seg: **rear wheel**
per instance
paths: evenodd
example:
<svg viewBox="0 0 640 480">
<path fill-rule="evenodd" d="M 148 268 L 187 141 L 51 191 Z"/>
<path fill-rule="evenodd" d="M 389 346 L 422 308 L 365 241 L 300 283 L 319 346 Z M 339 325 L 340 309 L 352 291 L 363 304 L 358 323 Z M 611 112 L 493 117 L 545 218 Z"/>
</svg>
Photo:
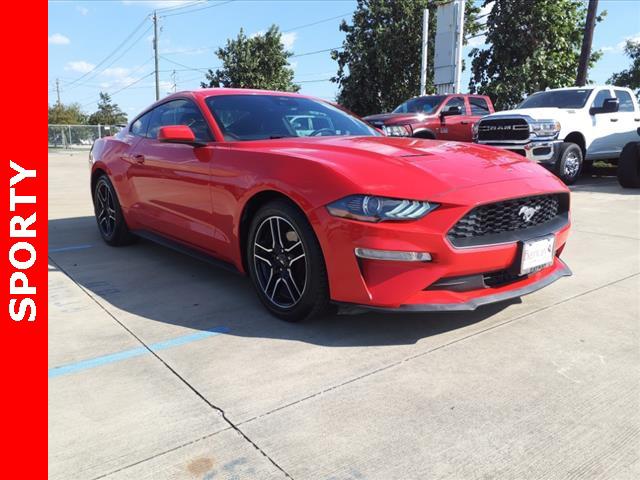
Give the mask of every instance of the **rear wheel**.
<svg viewBox="0 0 640 480">
<path fill-rule="evenodd" d="M 569 185 L 574 183 L 578 178 L 582 170 L 583 162 L 583 158 L 582 151 L 578 145 L 573 143 L 565 142 L 561 144 L 558 155 L 558 159 L 555 166 L 555 173 L 565 184 Z"/>
<path fill-rule="evenodd" d="M 114 188 L 110 181 L 106 175 L 103 175 L 96 181 L 93 194 L 94 209 L 99 231 L 104 241 L 108 244 L 114 246 L 126 245 L 135 241 L 136 237 L 131 234 L 127 226 Z"/>
<path fill-rule="evenodd" d="M 261 301 L 270 312 L 281 319 L 293 322 L 317 316 L 325 312 L 329 304 L 328 283 L 324 259 L 317 239 L 305 216 L 294 205 L 282 200 L 278 200 L 269 203 L 261 208 L 252 219 L 247 244 L 247 264 L 250 277 Z"/>
<path fill-rule="evenodd" d="M 624 146 L 618 161 L 617 174 L 618 181 L 623 188 L 640 188 L 640 142 L 631 142 Z"/>
</svg>

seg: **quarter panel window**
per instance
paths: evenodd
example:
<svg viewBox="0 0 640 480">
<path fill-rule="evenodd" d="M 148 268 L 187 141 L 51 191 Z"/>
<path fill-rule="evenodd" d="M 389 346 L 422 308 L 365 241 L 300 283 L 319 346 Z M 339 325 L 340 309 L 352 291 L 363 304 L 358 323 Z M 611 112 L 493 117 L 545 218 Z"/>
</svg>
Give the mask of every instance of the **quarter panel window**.
<svg viewBox="0 0 640 480">
<path fill-rule="evenodd" d="M 145 114 L 141 116 L 132 123 L 130 130 L 130 134 L 137 136 L 146 136 L 149 124 L 153 111 Z"/>
<path fill-rule="evenodd" d="M 469 97 L 469 101 L 471 110 L 471 115 L 476 116 L 484 116 L 490 113 L 489 107 L 486 100 L 480 97 Z"/>
<path fill-rule="evenodd" d="M 619 101 L 619 112 L 634 112 L 634 105 L 631 96 L 627 91 L 615 89 L 615 94 Z"/>
</svg>

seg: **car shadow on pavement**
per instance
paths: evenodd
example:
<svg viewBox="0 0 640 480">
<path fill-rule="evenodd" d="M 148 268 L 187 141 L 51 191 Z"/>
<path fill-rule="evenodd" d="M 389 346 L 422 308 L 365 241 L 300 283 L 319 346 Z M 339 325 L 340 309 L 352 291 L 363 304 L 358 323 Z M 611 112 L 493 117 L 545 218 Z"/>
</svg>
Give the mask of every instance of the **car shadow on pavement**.
<svg viewBox="0 0 640 480">
<path fill-rule="evenodd" d="M 199 330 L 210 330 L 224 326 L 230 335 L 248 337 L 281 339 L 335 347 L 413 344 L 423 338 L 462 328 L 489 318 L 514 303 L 520 303 L 519 299 L 483 307 L 471 312 L 406 313 L 364 313 L 353 315 L 330 315 L 297 324 L 283 322 L 269 315 L 257 298 L 248 279 L 242 275 L 231 273 L 185 255 L 147 241 L 142 240 L 131 246 L 115 248 L 105 245 L 99 236 L 93 216 L 49 220 L 49 245 L 50 271 L 61 270 L 90 295 L 98 298 L 113 315 L 133 330 L 153 328 L 153 321 Z"/>
</svg>

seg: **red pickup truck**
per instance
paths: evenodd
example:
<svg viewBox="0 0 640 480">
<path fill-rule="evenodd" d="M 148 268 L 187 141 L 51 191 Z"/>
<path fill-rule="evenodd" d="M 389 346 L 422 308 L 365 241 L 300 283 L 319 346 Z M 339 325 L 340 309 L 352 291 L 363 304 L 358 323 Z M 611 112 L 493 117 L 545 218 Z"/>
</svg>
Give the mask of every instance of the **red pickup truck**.
<svg viewBox="0 0 640 480">
<path fill-rule="evenodd" d="M 364 117 L 365 121 L 393 136 L 411 136 L 420 138 L 441 139 L 472 142 L 472 127 L 474 123 L 484 116 L 495 112 L 490 98 L 486 96 L 467 94 L 448 94 L 446 95 L 430 95 L 412 98 L 404 102 L 392 112 Z"/>
</svg>

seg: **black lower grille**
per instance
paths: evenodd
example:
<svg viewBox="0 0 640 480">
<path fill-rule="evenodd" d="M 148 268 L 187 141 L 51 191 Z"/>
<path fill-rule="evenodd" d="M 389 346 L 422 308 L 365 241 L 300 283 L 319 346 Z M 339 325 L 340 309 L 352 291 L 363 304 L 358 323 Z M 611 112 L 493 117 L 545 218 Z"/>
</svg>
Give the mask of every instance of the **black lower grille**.
<svg viewBox="0 0 640 480">
<path fill-rule="evenodd" d="M 569 200 L 567 194 L 551 194 L 518 198 L 479 206 L 470 211 L 452 227 L 447 236 L 452 245 L 459 247 L 514 241 L 525 237 L 521 234 L 531 237 L 538 233 L 542 234 L 549 233 L 568 221 L 568 208 Z M 546 228 L 547 231 L 539 231 Z"/>
<path fill-rule="evenodd" d="M 463 292 L 491 288 L 496 288 L 525 279 L 528 275 L 521 276 L 509 270 L 502 270 L 492 272 L 467 276 L 453 277 L 449 277 L 443 278 L 427 287 L 425 290 L 445 290 L 459 292 Z"/>
</svg>

